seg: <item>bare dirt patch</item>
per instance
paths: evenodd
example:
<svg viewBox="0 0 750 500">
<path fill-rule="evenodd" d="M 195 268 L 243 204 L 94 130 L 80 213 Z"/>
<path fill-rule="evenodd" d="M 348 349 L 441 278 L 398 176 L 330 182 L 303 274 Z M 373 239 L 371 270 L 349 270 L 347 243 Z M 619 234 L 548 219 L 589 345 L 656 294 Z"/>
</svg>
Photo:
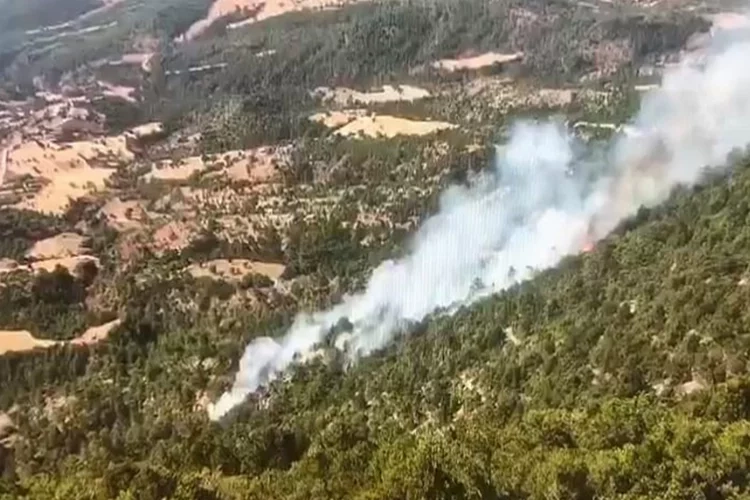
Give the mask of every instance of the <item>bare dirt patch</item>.
<svg viewBox="0 0 750 500">
<path fill-rule="evenodd" d="M 45 340 L 35 338 L 30 332 L 23 330 L 21 331 L 0 331 L 0 355 L 12 352 L 18 352 L 29 351 L 38 348 L 48 348 L 59 343 L 55 341 Z"/>
<path fill-rule="evenodd" d="M 71 202 L 94 192 L 103 190 L 106 186 L 106 182 L 116 171 L 115 169 L 93 168 L 82 168 L 71 171 L 63 172 L 56 175 L 32 197 L 15 204 L 17 208 L 33 210 L 43 213 L 62 215 L 69 206 Z"/>
<path fill-rule="evenodd" d="M 472 57 L 468 57 L 453 59 L 442 59 L 433 63 L 433 67 L 437 69 L 452 72 L 466 70 L 475 70 L 490 66 L 519 61 L 523 59 L 523 53 L 503 54 L 491 52 Z"/>
<path fill-rule="evenodd" d="M 40 138 L 24 141 L 20 136 L 16 138 L 15 144 L 3 153 L 0 164 L 0 174 L 5 193 L 16 197 L 6 203 L 15 203 L 15 207 L 62 215 L 72 201 L 93 192 L 105 189 L 106 183 L 120 165 L 131 162 L 135 156 L 128 146 L 128 138 L 123 135 L 62 143 Z M 81 110 L 80 116 L 76 116 L 77 108 L 71 108 L 69 103 L 63 103 L 61 109 L 67 117 L 54 133 L 89 135 L 96 132 L 97 117 L 92 121 L 86 110 Z M 20 126 L 26 134 L 32 137 L 47 137 L 46 133 L 32 127 Z M 32 119 L 48 120 L 47 116 L 57 105 L 46 107 L 43 115 Z"/>
<path fill-rule="evenodd" d="M 121 324 L 121 320 L 118 319 L 105 324 L 87 329 L 84 333 L 68 342 L 39 339 L 35 337 L 29 332 L 25 330 L 15 331 L 0 331 L 0 355 L 12 352 L 22 352 L 29 351 L 40 348 L 48 348 L 57 345 L 71 344 L 74 345 L 93 345 L 106 339 L 112 330 Z"/>
<path fill-rule="evenodd" d="M 255 149 L 242 151 L 229 151 L 220 155 L 220 160 L 226 166 L 218 174 L 225 174 L 231 179 L 257 182 L 262 183 L 269 182 L 277 178 L 277 167 L 289 163 L 289 149 L 276 147 L 260 147 Z"/>
<path fill-rule="evenodd" d="M 104 340 L 107 338 L 112 330 L 121 324 L 120 318 L 99 326 L 89 328 L 81 335 L 70 341 L 71 344 L 76 345 L 88 345 L 95 344 Z"/>
<path fill-rule="evenodd" d="M 99 213 L 110 226 L 118 231 L 123 232 L 140 229 L 150 220 L 150 217 L 141 201 L 135 200 L 122 201 L 119 197 L 111 198 L 100 210 Z"/>
<path fill-rule="evenodd" d="M 347 124 L 356 119 L 362 117 L 367 116 L 367 110 L 359 109 L 353 109 L 355 110 L 333 111 L 321 112 L 310 116 L 309 119 L 315 122 L 320 123 L 329 128 L 337 128 Z"/>
<path fill-rule="evenodd" d="M 93 256 L 87 255 L 79 255 L 77 256 L 42 260 L 31 263 L 31 269 L 36 272 L 43 271 L 52 272 L 59 266 L 67 269 L 71 274 L 75 275 L 79 274 L 80 266 L 86 263 L 92 263 L 97 267 L 99 267 L 99 259 Z"/>
<path fill-rule="evenodd" d="M 145 177 L 146 180 L 156 179 L 166 181 L 186 180 L 196 173 L 204 171 L 207 168 L 201 157 L 190 157 L 178 160 L 167 160 L 154 164 L 152 170 Z"/>
<path fill-rule="evenodd" d="M 43 271 L 52 272 L 59 266 L 67 269 L 70 274 L 75 275 L 79 275 L 81 270 L 81 266 L 85 264 L 91 263 L 99 268 L 99 259 L 90 255 L 76 255 L 74 256 L 44 259 L 35 261 L 29 264 L 22 264 L 12 259 L 0 259 L 0 276 L 8 273 L 21 272 L 33 273 Z"/>
<path fill-rule="evenodd" d="M 145 175 L 145 179 L 157 179 L 165 181 L 173 181 L 186 180 L 195 174 L 212 169 L 211 176 L 225 176 L 233 180 L 239 180 L 262 183 L 270 181 L 277 177 L 277 168 L 288 161 L 289 148 L 273 147 L 261 147 L 249 150 L 235 150 L 209 156 L 197 156 L 189 157 L 179 160 L 167 160 L 153 165 L 152 171 Z"/>
<path fill-rule="evenodd" d="M 335 134 L 343 136 L 351 136 L 384 137 L 391 138 L 401 135 L 422 136 L 432 134 L 440 131 L 452 129 L 458 126 L 446 122 L 436 121 L 418 121 L 386 115 L 374 115 L 376 116 L 361 117 L 354 120 L 343 127 L 335 131 Z"/>
<path fill-rule="evenodd" d="M 17 176 L 28 175 L 35 177 L 44 177 L 49 179 L 61 172 L 73 171 L 80 168 L 104 165 L 113 165 L 117 163 L 131 161 L 134 157 L 133 153 L 128 150 L 125 136 L 115 136 L 86 141 L 58 144 L 54 142 L 37 140 L 23 143 L 11 149 L 8 159 L 8 174 Z"/>
<path fill-rule="evenodd" d="M 33 259 L 38 260 L 72 257 L 84 253 L 86 249 L 85 247 L 86 239 L 85 237 L 75 233 L 62 233 L 58 235 L 36 242 L 31 249 L 27 252 L 27 256 Z"/>
<path fill-rule="evenodd" d="M 252 261 L 244 259 L 218 259 L 198 264 L 194 264 L 188 267 L 187 271 L 196 278 L 207 277 L 227 280 L 228 281 L 238 281 L 250 274 L 261 274 L 273 280 L 278 280 L 285 270 L 285 266 L 280 264 Z"/>
</svg>

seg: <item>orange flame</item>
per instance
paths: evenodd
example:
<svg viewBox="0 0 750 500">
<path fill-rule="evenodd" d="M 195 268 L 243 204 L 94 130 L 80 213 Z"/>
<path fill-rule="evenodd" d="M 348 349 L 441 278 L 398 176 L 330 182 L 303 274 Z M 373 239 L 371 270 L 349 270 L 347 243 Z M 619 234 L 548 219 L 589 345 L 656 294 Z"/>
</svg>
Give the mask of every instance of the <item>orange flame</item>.
<svg viewBox="0 0 750 500">
<path fill-rule="evenodd" d="M 594 220 L 590 220 L 584 237 L 584 241 L 581 247 L 581 253 L 589 253 L 594 249 L 595 245 L 595 239 L 593 235 L 594 233 Z"/>
</svg>

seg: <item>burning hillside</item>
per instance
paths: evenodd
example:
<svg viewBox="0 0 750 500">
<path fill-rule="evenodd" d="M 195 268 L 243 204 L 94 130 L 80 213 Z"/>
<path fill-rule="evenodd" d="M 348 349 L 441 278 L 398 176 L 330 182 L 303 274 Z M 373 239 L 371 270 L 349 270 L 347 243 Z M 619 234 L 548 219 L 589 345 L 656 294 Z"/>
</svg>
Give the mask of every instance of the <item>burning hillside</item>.
<svg viewBox="0 0 750 500">
<path fill-rule="evenodd" d="M 750 132 L 746 125 L 750 118 L 750 71 L 745 70 L 750 43 L 741 40 L 718 47 L 697 67 L 688 61 L 667 72 L 661 88 L 647 95 L 633 124 L 641 133 L 614 137 L 592 179 L 576 161 L 577 152 L 587 148 L 556 123 L 518 123 L 513 130 L 510 139 L 491 172 L 476 179 L 469 187 L 455 186 L 443 194 L 439 213 L 426 221 L 414 238 L 409 255 L 400 260 L 383 262 L 373 273 L 365 289 L 327 311 L 299 315 L 286 335 L 275 341 L 264 336 L 247 346 L 234 385 L 208 412 L 216 420 L 251 393 L 272 380 L 298 358 L 312 351 L 344 318 L 352 327 L 344 342 L 334 342 L 355 359 L 384 346 L 399 332 L 437 310 L 449 313 L 530 277 L 534 271 L 555 265 L 563 256 L 592 250 L 594 243 L 642 206 L 651 206 L 663 200 L 675 185 L 697 183 L 705 166 L 721 168 L 733 150 L 750 144 Z"/>
</svg>

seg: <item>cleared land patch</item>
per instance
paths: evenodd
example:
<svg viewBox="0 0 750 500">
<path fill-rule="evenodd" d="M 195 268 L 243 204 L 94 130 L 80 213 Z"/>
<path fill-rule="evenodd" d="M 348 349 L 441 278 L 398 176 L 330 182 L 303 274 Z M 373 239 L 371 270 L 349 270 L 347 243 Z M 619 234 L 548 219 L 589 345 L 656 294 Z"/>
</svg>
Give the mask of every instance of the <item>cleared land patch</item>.
<svg viewBox="0 0 750 500">
<path fill-rule="evenodd" d="M 85 252 L 85 243 L 87 238 L 75 233 L 62 233 L 53 237 L 38 241 L 33 246 L 27 253 L 28 257 L 37 260 L 51 259 L 76 256 Z"/>
<path fill-rule="evenodd" d="M 280 264 L 261 262 L 244 259 L 216 259 L 204 263 L 194 264 L 187 268 L 188 272 L 196 278 L 207 277 L 222 279 L 229 281 L 238 281 L 247 275 L 258 274 L 265 276 L 273 280 L 279 279 L 285 270 L 285 266 Z"/>
<path fill-rule="evenodd" d="M 123 201 L 118 197 L 110 199 L 100 210 L 99 213 L 110 226 L 116 230 L 122 232 L 140 229 L 149 221 L 150 217 L 141 201 L 137 200 L 131 200 Z"/>
<path fill-rule="evenodd" d="M 457 125 L 439 121 L 421 121 L 413 120 L 386 115 L 374 115 L 376 116 L 359 117 L 342 127 L 336 130 L 335 134 L 343 136 L 354 136 L 383 137 L 392 138 L 399 135 L 422 136 L 432 134 L 437 132 L 456 128 Z"/>
<path fill-rule="evenodd" d="M 22 352 L 29 351 L 40 348 L 46 348 L 58 345 L 63 345 L 67 343 L 73 345 L 90 345 L 95 344 L 106 339 L 112 330 L 121 324 L 121 320 L 118 319 L 102 325 L 89 328 L 79 336 L 67 342 L 63 341 L 55 341 L 36 338 L 33 334 L 26 330 L 12 331 L 0 331 L 0 355 L 12 352 Z"/>
<path fill-rule="evenodd" d="M 220 176 L 224 175 L 233 180 L 238 180 L 256 182 L 268 182 L 276 176 L 276 168 L 288 160 L 288 148 L 260 147 L 254 149 L 229 151 L 216 155 L 193 156 L 178 160 L 166 160 L 154 164 L 151 171 L 144 177 L 148 179 L 156 179 L 166 181 L 175 181 L 186 180 L 195 174 L 211 170 L 211 176 Z"/>
<path fill-rule="evenodd" d="M 38 348 L 48 348 L 59 343 L 55 341 L 45 340 L 35 338 L 30 332 L 23 330 L 21 331 L 0 331 L 0 356 L 9 352 L 18 352 L 29 351 Z"/>
<path fill-rule="evenodd" d="M 490 66 L 519 61 L 523 59 L 523 53 L 502 54 L 493 52 L 489 52 L 477 56 L 453 59 L 444 59 L 436 61 L 431 65 L 435 68 L 446 71 L 452 72 L 464 70 L 475 70 Z"/>
</svg>

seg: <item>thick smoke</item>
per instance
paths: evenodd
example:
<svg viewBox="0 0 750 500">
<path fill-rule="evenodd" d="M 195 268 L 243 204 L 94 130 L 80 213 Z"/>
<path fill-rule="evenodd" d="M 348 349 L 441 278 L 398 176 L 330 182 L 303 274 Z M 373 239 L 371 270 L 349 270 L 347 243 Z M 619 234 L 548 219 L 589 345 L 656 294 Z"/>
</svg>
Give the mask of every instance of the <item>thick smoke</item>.
<svg viewBox="0 0 750 500">
<path fill-rule="evenodd" d="M 495 169 L 473 180 L 469 187 L 454 186 L 443 193 L 439 213 L 426 221 L 416 235 L 407 258 L 385 262 L 375 269 L 364 292 L 346 298 L 331 310 L 310 314 L 300 313 L 287 333 L 280 339 L 258 338 L 246 348 L 233 387 L 209 408 L 210 417 L 217 420 L 259 388 L 269 383 L 300 357 L 310 354 L 345 318 L 352 329 L 334 340 L 335 345 L 355 358 L 382 347 L 409 324 L 439 309 L 447 313 L 530 277 L 532 272 L 555 265 L 563 256 L 579 252 L 583 246 L 601 238 L 640 207 L 660 203 L 676 185 L 697 183 L 705 167 L 718 168 L 725 164 L 729 153 L 750 143 L 750 43 L 741 41 L 714 48 L 700 60 L 685 61 L 665 75 L 661 88 L 646 96 L 629 134 L 620 135 L 605 147 L 600 161 L 558 123 L 519 123 L 513 128 L 508 145 L 498 149 Z"/>
</svg>

